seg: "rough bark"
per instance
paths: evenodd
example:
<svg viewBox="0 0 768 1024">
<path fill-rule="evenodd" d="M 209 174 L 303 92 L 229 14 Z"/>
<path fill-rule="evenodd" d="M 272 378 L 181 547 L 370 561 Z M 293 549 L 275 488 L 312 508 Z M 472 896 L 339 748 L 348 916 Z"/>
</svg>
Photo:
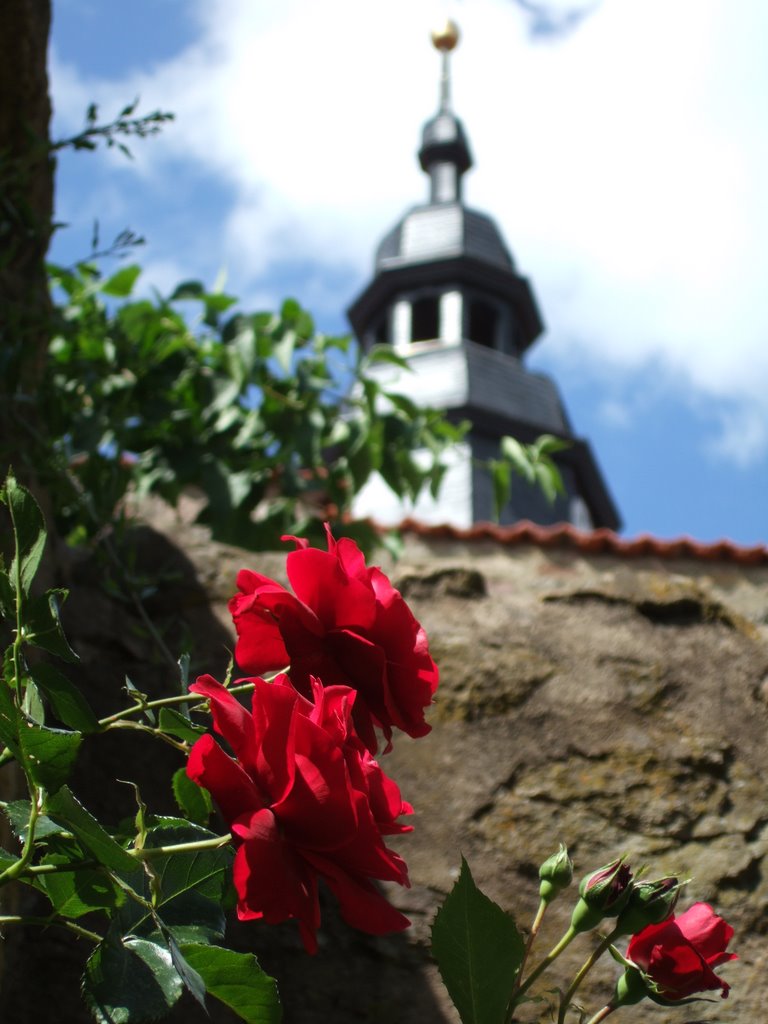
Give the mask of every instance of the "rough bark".
<svg viewBox="0 0 768 1024">
<path fill-rule="evenodd" d="M 13 465 L 18 477 L 35 491 L 44 508 L 47 504 L 35 482 L 35 460 L 29 441 L 37 421 L 34 399 L 43 369 L 51 321 L 51 307 L 45 271 L 45 259 L 51 232 L 53 193 L 53 166 L 48 137 L 51 108 L 48 92 L 47 51 L 51 14 L 50 0 L 4 0 L 0 5 L 0 479 L 4 479 L 8 466 Z M 23 778 L 14 764 L 0 773 L 0 800 L 14 799 L 24 794 Z M 16 913 L 20 893 L 13 884 L 3 891 L 0 904 L 4 913 Z M 8 850 L 16 847 L 4 817 L 0 827 L 0 846 Z M 2 980 L 6 942 L 0 943 L 0 976 Z M 0 537 L 8 538 L 7 521 L 0 520 Z"/>
<path fill-rule="evenodd" d="M 0 387 L 8 398 L 20 389 L 33 394 L 42 369 L 50 323 L 51 306 L 46 282 L 45 259 L 51 232 L 53 193 L 53 164 L 48 137 L 51 108 L 48 92 L 47 49 L 51 15 L 51 0 L 5 0 L 0 7 L 0 239 L 0 367 Z M 3 409 L 2 440 L 8 446 L 15 437 L 14 409 Z"/>
</svg>

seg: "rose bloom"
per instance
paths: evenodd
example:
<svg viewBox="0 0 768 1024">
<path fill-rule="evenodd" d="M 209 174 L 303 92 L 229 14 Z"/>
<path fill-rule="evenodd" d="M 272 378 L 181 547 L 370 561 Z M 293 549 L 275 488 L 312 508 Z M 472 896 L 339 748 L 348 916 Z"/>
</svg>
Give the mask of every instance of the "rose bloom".
<svg viewBox="0 0 768 1024">
<path fill-rule="evenodd" d="M 310 676 L 319 677 L 326 686 L 347 685 L 359 692 L 353 709 L 356 730 L 371 753 L 377 751 L 376 726 L 381 727 L 390 750 L 393 727 L 418 738 L 431 731 L 423 716 L 438 685 L 438 670 L 429 653 L 426 635 L 400 594 L 378 568 L 368 568 L 359 547 L 349 539 L 335 541 L 327 524 L 328 552 L 309 547 L 305 540 L 286 537 L 298 546 L 287 558 L 287 574 L 294 594 L 266 576 L 244 569 L 237 576 L 238 594 L 228 604 L 239 636 L 234 656 L 243 671 L 254 674 L 287 667 L 294 686 L 306 697 L 310 696 Z"/>
<path fill-rule="evenodd" d="M 733 928 L 713 912 L 712 908 L 704 903 L 697 903 L 682 914 L 656 925 L 650 925 L 631 938 L 627 952 L 627 959 L 637 966 L 654 986 L 655 993 L 667 1000 L 677 1001 L 700 992 L 720 989 L 723 998 L 727 997 L 730 986 L 715 974 L 713 968 L 738 957 L 725 950 L 734 933 Z"/>
<path fill-rule="evenodd" d="M 248 680 L 254 683 L 252 714 L 212 676 L 201 676 L 189 689 L 209 700 L 214 727 L 232 749 L 234 759 L 208 734 L 193 745 L 186 770 L 190 778 L 211 792 L 229 826 L 237 846 L 233 878 L 238 897 L 238 917 L 276 923 L 296 918 L 307 952 L 317 951 L 316 930 L 319 925 L 318 878 L 322 878 L 339 900 L 342 916 L 350 925 L 375 935 L 404 929 L 411 923 L 388 903 L 370 880 L 383 879 L 409 886 L 406 864 L 384 844 L 383 836 L 412 830 L 397 823 L 396 817 L 413 811 L 353 732 L 350 717 L 356 694 L 347 687 L 326 687 L 311 679 L 314 704 L 297 693 L 285 675 L 268 684 L 263 679 Z"/>
</svg>

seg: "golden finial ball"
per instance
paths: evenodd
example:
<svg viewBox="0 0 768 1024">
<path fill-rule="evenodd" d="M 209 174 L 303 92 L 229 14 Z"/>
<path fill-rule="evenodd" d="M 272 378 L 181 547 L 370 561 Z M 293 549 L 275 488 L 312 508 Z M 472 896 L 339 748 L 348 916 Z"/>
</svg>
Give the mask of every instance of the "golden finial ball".
<svg viewBox="0 0 768 1024">
<path fill-rule="evenodd" d="M 460 33 L 457 25 L 452 20 L 447 19 L 441 28 L 433 30 L 431 34 L 432 43 L 436 49 L 442 52 L 448 52 L 454 49 L 458 44 L 460 37 Z"/>
</svg>

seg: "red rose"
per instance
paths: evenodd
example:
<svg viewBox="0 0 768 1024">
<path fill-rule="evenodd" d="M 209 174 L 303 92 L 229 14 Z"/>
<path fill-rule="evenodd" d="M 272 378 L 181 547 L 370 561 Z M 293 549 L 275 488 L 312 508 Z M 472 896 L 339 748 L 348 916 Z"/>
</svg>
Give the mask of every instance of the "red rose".
<svg viewBox="0 0 768 1024">
<path fill-rule="evenodd" d="M 211 792 L 231 830 L 237 846 L 233 878 L 238 897 L 238 916 L 242 919 L 262 918 L 269 924 L 297 918 L 306 950 L 317 951 L 316 932 L 320 919 L 316 880 L 323 878 L 339 900 L 343 918 L 353 926 L 376 935 L 405 928 L 410 922 L 390 905 L 370 880 L 383 879 L 409 885 L 404 861 L 385 846 L 382 836 L 411 830 L 394 819 L 413 811 L 362 745 L 351 727 L 350 716 L 356 693 L 345 687 L 326 687 L 311 679 L 315 703 L 305 700 L 282 675 L 271 684 L 255 678 L 252 710 L 250 714 L 229 691 L 210 676 L 201 676 L 189 689 L 209 699 L 214 727 L 226 741 L 236 757 L 230 757 L 209 734 L 198 739 L 190 753 L 186 774 Z"/>
<path fill-rule="evenodd" d="M 626 957 L 641 970 L 653 987 L 652 993 L 673 1002 L 701 992 L 720 989 L 723 998 L 727 997 L 730 986 L 715 974 L 713 968 L 738 957 L 725 951 L 734 932 L 732 928 L 705 903 L 696 903 L 684 913 L 659 924 L 650 925 L 631 938 Z"/>
<path fill-rule="evenodd" d="M 349 538 L 336 542 L 327 526 L 328 552 L 307 546 L 307 542 L 293 537 L 298 549 L 287 556 L 287 574 L 295 595 L 273 580 L 248 570 L 239 571 L 236 583 L 240 591 L 228 604 L 238 633 L 236 660 L 244 671 L 255 674 L 288 667 L 292 684 L 305 696 L 310 696 L 310 677 L 320 678 L 325 685 L 347 685 L 358 691 L 353 717 L 360 737 L 373 754 L 377 749 L 375 725 L 382 729 L 390 750 L 393 727 L 417 738 L 431 731 L 423 716 L 438 685 L 438 670 L 429 653 L 426 635 L 398 591 L 378 568 L 367 568 L 361 551 Z"/>
</svg>

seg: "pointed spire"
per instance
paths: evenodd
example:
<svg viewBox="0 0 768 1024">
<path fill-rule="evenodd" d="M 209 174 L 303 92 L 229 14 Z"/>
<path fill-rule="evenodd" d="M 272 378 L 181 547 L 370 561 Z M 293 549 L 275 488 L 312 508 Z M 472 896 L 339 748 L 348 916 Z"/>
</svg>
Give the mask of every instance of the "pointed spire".
<svg viewBox="0 0 768 1024">
<path fill-rule="evenodd" d="M 448 18 L 441 28 L 432 31 L 431 36 L 433 45 L 442 54 L 442 69 L 440 87 L 440 97 L 439 109 L 441 113 L 450 111 L 450 53 L 458 44 L 460 37 L 458 26 Z"/>
<path fill-rule="evenodd" d="M 419 159 L 421 166 L 430 175 L 430 203 L 461 202 L 461 177 L 472 164 L 469 146 L 461 123 L 451 109 L 450 53 L 457 46 L 460 36 L 458 28 L 453 21 L 448 20 L 443 27 L 432 32 L 432 44 L 441 54 L 442 60 L 438 114 L 424 125 Z"/>
</svg>

